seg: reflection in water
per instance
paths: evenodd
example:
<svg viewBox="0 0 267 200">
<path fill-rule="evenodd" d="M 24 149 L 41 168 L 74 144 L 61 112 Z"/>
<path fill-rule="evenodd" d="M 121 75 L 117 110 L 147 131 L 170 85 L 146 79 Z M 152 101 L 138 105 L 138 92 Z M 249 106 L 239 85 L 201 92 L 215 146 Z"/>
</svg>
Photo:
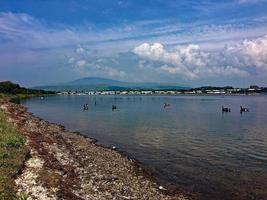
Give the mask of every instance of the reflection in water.
<svg viewBox="0 0 267 200">
<path fill-rule="evenodd" d="M 162 181 L 173 183 L 185 191 L 198 194 L 200 199 L 267 199 L 267 109 L 266 105 L 267 96 L 228 96 L 224 97 L 216 96 L 103 96 L 49 97 L 44 100 L 32 99 L 23 102 L 29 109 L 29 111 L 49 121 L 62 124 L 72 130 L 79 131 L 88 136 L 98 139 L 100 143 L 110 146 L 116 146 L 141 162 L 145 166 L 150 167 L 155 175 Z M 230 113 L 221 113 L 222 104 L 232 109 Z M 250 108 L 249 112 L 240 114 L 240 105 Z M 82 113 L 82 105 L 88 103 L 88 111 Z M 112 105 L 116 105 L 119 108 L 112 112 Z M 171 104 L 164 109 L 164 103 Z"/>
</svg>

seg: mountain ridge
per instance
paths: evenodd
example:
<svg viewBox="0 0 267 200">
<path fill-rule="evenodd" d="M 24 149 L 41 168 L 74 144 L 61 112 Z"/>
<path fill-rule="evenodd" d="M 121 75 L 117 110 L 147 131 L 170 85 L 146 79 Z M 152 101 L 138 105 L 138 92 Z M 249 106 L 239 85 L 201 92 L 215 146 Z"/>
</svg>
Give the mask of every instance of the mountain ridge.
<svg viewBox="0 0 267 200">
<path fill-rule="evenodd" d="M 34 89 L 43 89 L 57 91 L 66 91 L 70 90 L 75 91 L 85 91 L 106 90 L 169 90 L 173 89 L 174 90 L 191 88 L 191 87 L 179 85 L 174 83 L 167 83 L 145 82 L 126 82 L 110 79 L 99 77 L 83 77 L 85 78 L 78 79 L 71 81 L 57 84 L 40 86 L 34 87 Z"/>
</svg>

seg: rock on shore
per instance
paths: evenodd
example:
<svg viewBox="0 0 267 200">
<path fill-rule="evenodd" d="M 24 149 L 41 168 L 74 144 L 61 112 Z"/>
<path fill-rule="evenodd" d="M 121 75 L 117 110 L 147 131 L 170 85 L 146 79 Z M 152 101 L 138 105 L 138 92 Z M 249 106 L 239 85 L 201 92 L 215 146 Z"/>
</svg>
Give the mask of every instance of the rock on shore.
<svg viewBox="0 0 267 200">
<path fill-rule="evenodd" d="M 23 106 L 4 101 L 1 106 L 7 115 L 9 121 L 16 125 L 19 129 L 21 133 L 25 135 L 27 139 L 27 144 L 31 151 L 31 156 L 27 161 L 21 174 L 18 175 L 15 181 L 17 186 L 18 193 L 24 193 L 28 195 L 29 199 L 48 200 L 86 200 L 106 200 L 110 199 L 127 200 L 149 200 L 147 199 L 156 200 L 183 200 L 187 199 L 183 195 L 175 194 L 171 195 L 145 175 L 139 167 L 135 163 L 116 151 L 95 144 L 94 140 L 84 137 L 76 133 L 70 132 L 66 130 L 61 126 L 49 123 L 31 115 Z"/>
</svg>

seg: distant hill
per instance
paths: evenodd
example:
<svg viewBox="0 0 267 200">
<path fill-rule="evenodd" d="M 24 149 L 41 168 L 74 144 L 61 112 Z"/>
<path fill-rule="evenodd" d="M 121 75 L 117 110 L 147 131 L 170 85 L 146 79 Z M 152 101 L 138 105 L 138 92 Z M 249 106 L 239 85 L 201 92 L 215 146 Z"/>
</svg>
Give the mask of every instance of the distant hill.
<svg viewBox="0 0 267 200">
<path fill-rule="evenodd" d="M 34 87 L 34 89 L 40 89 L 56 91 L 69 91 L 67 90 L 76 91 L 92 91 L 99 90 L 97 91 L 114 90 L 167 90 L 175 90 L 188 89 L 191 87 L 182 86 L 174 84 L 151 83 L 138 83 L 124 82 L 110 79 L 95 77 L 88 77 L 80 79 L 69 82 L 52 85 Z"/>
<path fill-rule="evenodd" d="M 85 78 L 84 78 L 76 80 L 75 80 L 64 84 L 71 85 L 121 85 L 125 84 L 123 82 L 110 79 L 95 77 L 87 77 Z"/>
</svg>

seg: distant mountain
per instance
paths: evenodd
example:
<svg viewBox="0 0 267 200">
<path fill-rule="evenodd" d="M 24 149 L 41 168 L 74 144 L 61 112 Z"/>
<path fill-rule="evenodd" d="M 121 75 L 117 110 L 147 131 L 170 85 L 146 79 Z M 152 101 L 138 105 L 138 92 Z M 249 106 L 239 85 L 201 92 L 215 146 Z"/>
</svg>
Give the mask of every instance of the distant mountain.
<svg viewBox="0 0 267 200">
<path fill-rule="evenodd" d="M 65 83 L 64 84 L 64 85 L 68 84 L 66 85 L 119 85 L 123 84 L 123 82 L 110 79 L 95 77 L 88 77 L 80 79 Z"/>
<path fill-rule="evenodd" d="M 88 77 L 80 79 L 69 82 L 52 85 L 33 87 L 36 89 L 42 89 L 56 91 L 92 91 L 99 90 L 97 91 L 104 90 L 168 90 L 175 89 L 173 90 L 189 89 L 190 87 L 173 84 L 151 83 L 150 82 L 138 83 L 124 82 L 110 79 L 95 77 Z"/>
</svg>

